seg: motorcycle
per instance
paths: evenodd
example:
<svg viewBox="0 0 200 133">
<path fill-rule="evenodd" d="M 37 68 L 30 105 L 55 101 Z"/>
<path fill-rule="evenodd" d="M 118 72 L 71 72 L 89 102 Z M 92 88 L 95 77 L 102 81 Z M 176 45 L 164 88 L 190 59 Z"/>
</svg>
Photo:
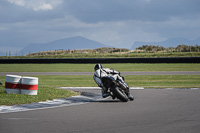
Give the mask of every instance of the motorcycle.
<svg viewBox="0 0 200 133">
<path fill-rule="evenodd" d="M 124 102 L 127 102 L 129 100 L 128 96 L 129 92 L 128 85 L 126 83 L 119 80 L 115 80 L 113 77 L 107 76 L 105 77 L 103 77 L 102 80 L 103 85 L 107 88 L 108 88 L 108 91 L 113 99 L 117 98 L 118 99 Z"/>
</svg>

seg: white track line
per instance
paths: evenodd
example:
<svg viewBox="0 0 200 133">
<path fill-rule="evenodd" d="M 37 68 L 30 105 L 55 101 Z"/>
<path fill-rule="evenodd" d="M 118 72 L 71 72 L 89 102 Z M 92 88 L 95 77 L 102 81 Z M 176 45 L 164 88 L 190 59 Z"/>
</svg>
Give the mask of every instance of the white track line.
<svg viewBox="0 0 200 133">
<path fill-rule="evenodd" d="M 26 111 L 37 110 L 46 109 L 62 107 L 76 105 L 84 104 L 92 101 L 98 101 L 102 99 L 93 98 L 80 95 L 76 96 L 73 96 L 66 99 L 55 99 L 51 101 L 50 100 L 48 101 L 36 103 L 28 104 L 17 105 L 9 106 L 5 106 L 7 105 L 0 106 L 0 114 L 3 113 L 8 113 L 19 112 Z"/>
</svg>

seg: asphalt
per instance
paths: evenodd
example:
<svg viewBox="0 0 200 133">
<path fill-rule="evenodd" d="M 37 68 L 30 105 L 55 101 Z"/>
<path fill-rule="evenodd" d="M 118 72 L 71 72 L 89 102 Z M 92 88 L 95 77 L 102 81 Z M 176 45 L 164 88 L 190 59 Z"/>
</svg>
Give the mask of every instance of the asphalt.
<svg viewBox="0 0 200 133">
<path fill-rule="evenodd" d="M 11 113 L 6 113 L 0 114 L 0 133 L 12 133 L 16 132 L 25 133 L 33 133 L 37 132 L 44 133 L 53 133 L 57 132 L 62 133 L 101 133 L 103 132 L 108 133 L 112 132 L 119 133 L 135 133 L 167 133 L 171 132 L 176 133 L 196 133 L 200 132 L 200 89 L 145 89 L 143 90 L 131 90 L 131 92 L 134 96 L 136 100 L 125 103 L 116 100 L 108 99 L 92 100 L 87 102 L 83 104 L 68 106 L 45 109 L 26 111 Z M 100 90 L 81 90 L 75 89 L 78 91 L 82 91 L 85 93 L 100 94 Z"/>
<path fill-rule="evenodd" d="M 145 71 L 147 72 L 142 71 L 139 71 L 135 72 L 121 72 L 122 75 L 200 75 L 200 71 L 155 71 L 151 72 Z M 5 75 L 9 74 L 14 75 L 92 75 L 95 73 L 93 72 L 1 72 L 0 75 Z"/>
</svg>

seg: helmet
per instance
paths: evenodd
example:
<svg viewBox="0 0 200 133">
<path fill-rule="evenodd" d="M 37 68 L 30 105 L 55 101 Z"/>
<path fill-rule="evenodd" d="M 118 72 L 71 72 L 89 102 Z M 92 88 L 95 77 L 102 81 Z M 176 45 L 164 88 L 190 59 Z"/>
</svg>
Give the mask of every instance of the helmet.
<svg viewBox="0 0 200 133">
<path fill-rule="evenodd" d="M 94 68 L 95 71 L 99 69 L 102 69 L 104 67 L 100 64 L 96 64 Z"/>
</svg>

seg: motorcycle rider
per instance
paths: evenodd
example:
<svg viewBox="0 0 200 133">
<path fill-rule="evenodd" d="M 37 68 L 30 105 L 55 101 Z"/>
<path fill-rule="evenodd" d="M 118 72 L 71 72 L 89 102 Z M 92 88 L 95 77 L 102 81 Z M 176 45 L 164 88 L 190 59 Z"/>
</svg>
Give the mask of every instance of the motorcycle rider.
<svg viewBox="0 0 200 133">
<path fill-rule="evenodd" d="M 107 89 L 103 84 L 101 80 L 101 78 L 107 76 L 111 76 L 115 79 L 117 79 L 124 83 L 123 77 L 120 76 L 120 72 L 113 69 L 106 68 L 102 68 L 104 67 L 100 64 L 96 64 L 94 68 L 94 77 L 93 75 L 94 80 L 97 84 L 102 90 L 102 97 L 105 98 L 111 95 L 110 94 L 108 91 L 108 87 Z M 128 97 L 130 100 L 134 100 L 133 96 L 130 94 L 129 89 L 128 87 Z"/>
</svg>

